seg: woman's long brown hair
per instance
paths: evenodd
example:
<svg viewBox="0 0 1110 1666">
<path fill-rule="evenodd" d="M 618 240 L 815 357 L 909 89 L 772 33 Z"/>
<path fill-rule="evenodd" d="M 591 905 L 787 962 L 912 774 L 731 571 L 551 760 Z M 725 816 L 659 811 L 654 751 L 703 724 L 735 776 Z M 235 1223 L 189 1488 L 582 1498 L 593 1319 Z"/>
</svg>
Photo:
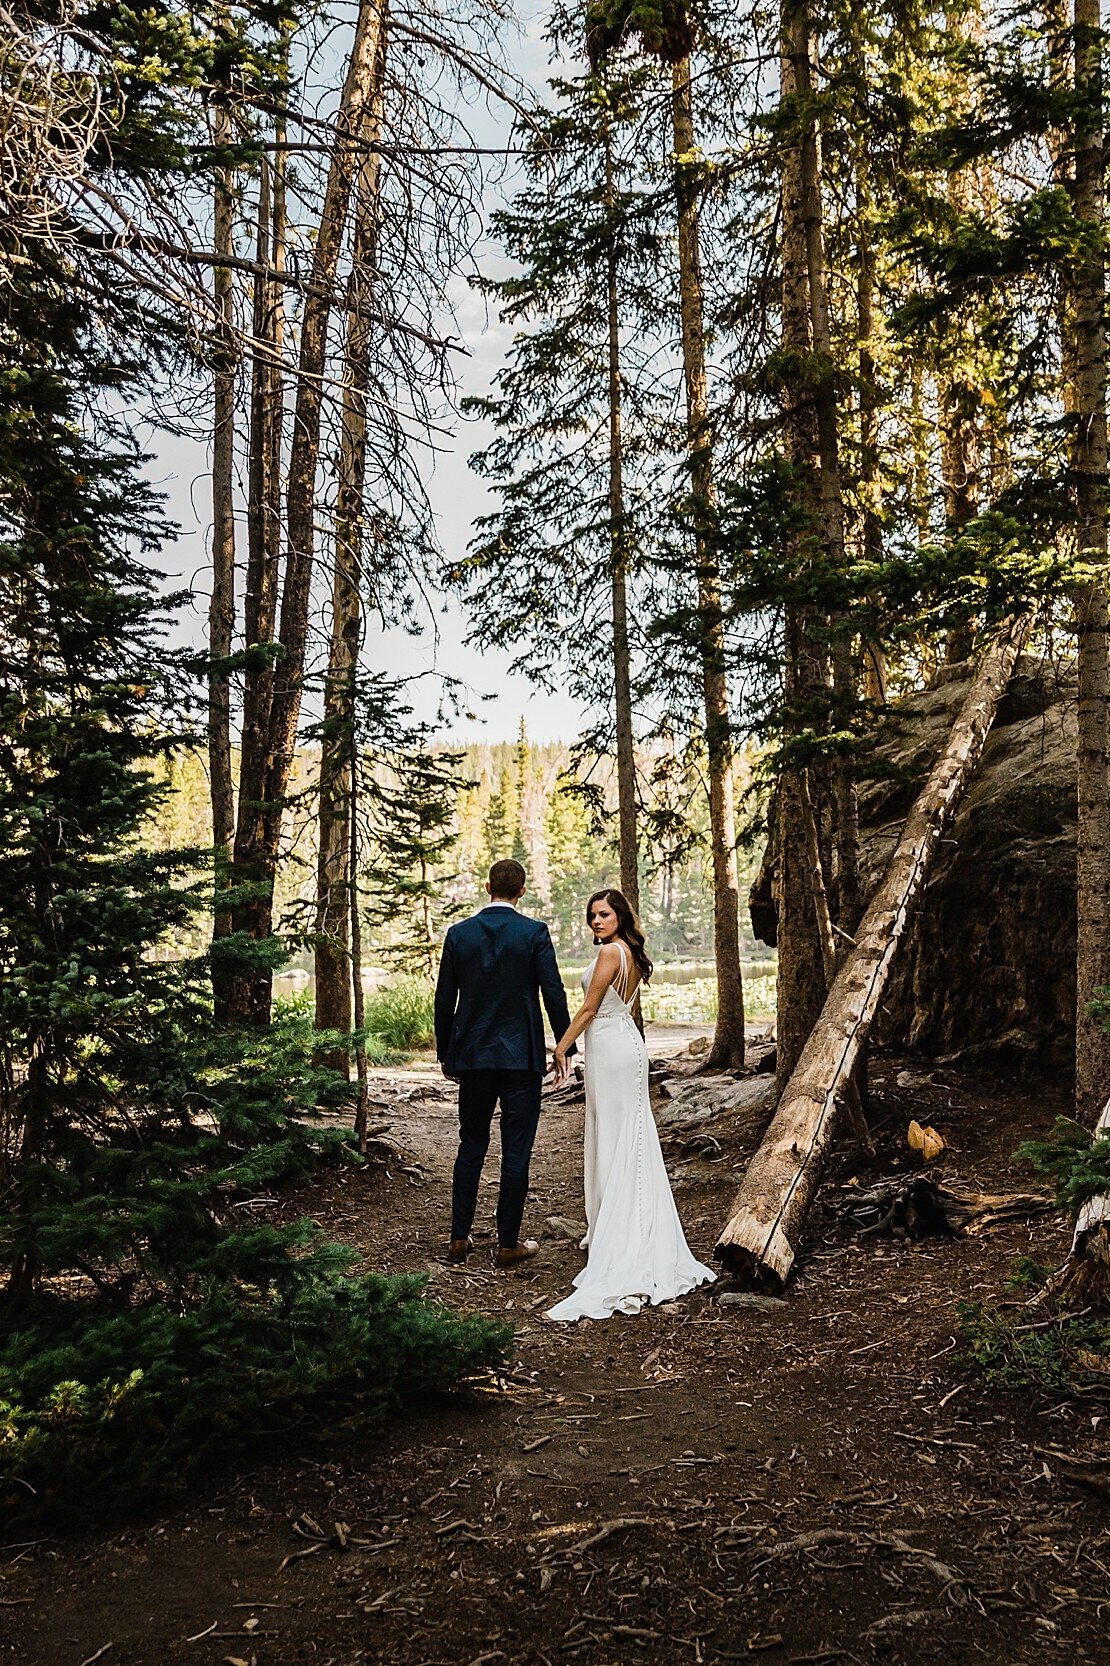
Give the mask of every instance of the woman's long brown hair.
<svg viewBox="0 0 1110 1666">
<path fill-rule="evenodd" d="M 641 980 L 645 984 L 650 981 L 653 971 L 653 962 L 646 952 L 645 937 L 639 922 L 630 904 L 622 892 L 616 889 L 604 889 L 594 893 L 589 899 L 586 906 L 586 922 L 592 931 L 591 915 L 594 904 L 603 899 L 611 908 L 618 918 L 618 934 L 629 949 L 639 971 Z M 595 943 L 601 941 L 595 937 Z"/>
</svg>

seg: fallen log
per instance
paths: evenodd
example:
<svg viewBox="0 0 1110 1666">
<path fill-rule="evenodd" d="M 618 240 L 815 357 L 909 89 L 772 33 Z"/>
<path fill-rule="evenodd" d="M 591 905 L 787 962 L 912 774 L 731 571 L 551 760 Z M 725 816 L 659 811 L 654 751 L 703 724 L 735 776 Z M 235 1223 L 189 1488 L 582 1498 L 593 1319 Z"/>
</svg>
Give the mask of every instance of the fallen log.
<svg viewBox="0 0 1110 1666">
<path fill-rule="evenodd" d="M 1000 1224 L 1047 1214 L 1054 1208 L 1050 1195 L 1037 1193 L 986 1194 L 951 1182 L 946 1184 L 927 1173 L 884 1177 L 865 1187 L 845 1186 L 826 1200 L 833 1212 L 862 1237 L 884 1235 L 918 1240 L 930 1236 L 954 1237 L 965 1233 L 975 1235 Z"/>
<path fill-rule="evenodd" d="M 802 770 L 798 776 L 807 856 L 811 872 L 811 887 L 822 954 L 826 995 L 831 988 L 837 971 L 838 959 L 815 815 L 808 784 L 808 771 Z M 845 1101 L 856 1140 L 869 1156 L 874 1157 L 875 1148 L 864 1110 L 856 1075 L 848 1080 L 845 1091 Z"/>
<path fill-rule="evenodd" d="M 817 1185 L 856 1061 L 866 1043 L 914 904 L 925 883 L 941 837 L 955 813 L 979 757 L 1032 621 L 1030 613 L 1006 621 L 989 645 L 943 749 L 906 820 L 902 834 L 857 930 L 854 945 L 836 974 L 820 1014 L 785 1089 L 764 1140 L 748 1168 L 714 1252 L 733 1274 L 757 1284 L 784 1285 L 792 1268 L 798 1238 Z"/>
</svg>

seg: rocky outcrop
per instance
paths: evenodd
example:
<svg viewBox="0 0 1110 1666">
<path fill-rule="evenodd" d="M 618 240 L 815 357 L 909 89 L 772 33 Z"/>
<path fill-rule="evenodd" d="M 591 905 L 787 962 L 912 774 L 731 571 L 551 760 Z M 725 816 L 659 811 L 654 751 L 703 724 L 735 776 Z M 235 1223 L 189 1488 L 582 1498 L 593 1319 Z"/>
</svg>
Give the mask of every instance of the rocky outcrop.
<svg viewBox="0 0 1110 1666">
<path fill-rule="evenodd" d="M 1072 668 L 1024 656 L 987 742 L 986 750 L 940 853 L 895 968 L 875 1040 L 930 1056 L 1021 1064 L 1055 1072 L 1070 1070 L 1074 1035 L 1076 907 L 1075 870 L 1075 686 Z M 902 822 L 943 742 L 969 684 L 969 667 L 951 667 L 938 686 L 890 708 L 860 794 L 862 855 L 869 888 L 878 880 L 900 831 Z M 752 898 L 753 929 L 766 941 L 774 924 L 766 870 Z"/>
</svg>

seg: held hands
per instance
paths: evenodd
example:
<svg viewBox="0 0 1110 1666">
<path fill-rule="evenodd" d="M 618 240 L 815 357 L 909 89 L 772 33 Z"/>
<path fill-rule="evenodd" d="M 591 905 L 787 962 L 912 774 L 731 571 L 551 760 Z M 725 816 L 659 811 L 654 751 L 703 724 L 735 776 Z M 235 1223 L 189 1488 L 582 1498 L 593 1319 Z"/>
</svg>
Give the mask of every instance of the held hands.
<svg viewBox="0 0 1110 1666">
<path fill-rule="evenodd" d="M 552 1071 L 556 1088 L 561 1087 L 567 1079 L 569 1074 L 569 1064 L 566 1049 L 560 1044 L 555 1047 L 552 1057 Z"/>
</svg>

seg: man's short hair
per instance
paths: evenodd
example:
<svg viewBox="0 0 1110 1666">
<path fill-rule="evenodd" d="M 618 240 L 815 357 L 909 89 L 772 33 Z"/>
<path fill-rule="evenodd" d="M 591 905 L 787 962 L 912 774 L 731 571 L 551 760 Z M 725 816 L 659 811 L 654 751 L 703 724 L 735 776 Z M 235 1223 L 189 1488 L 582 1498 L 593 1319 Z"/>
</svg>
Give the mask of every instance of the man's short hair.
<svg viewBox="0 0 1110 1666">
<path fill-rule="evenodd" d="M 491 896 L 501 899 L 515 899 L 523 891 L 526 881 L 526 873 L 524 867 L 515 859 L 502 859 L 493 863 L 489 872 L 489 887 Z"/>
</svg>

